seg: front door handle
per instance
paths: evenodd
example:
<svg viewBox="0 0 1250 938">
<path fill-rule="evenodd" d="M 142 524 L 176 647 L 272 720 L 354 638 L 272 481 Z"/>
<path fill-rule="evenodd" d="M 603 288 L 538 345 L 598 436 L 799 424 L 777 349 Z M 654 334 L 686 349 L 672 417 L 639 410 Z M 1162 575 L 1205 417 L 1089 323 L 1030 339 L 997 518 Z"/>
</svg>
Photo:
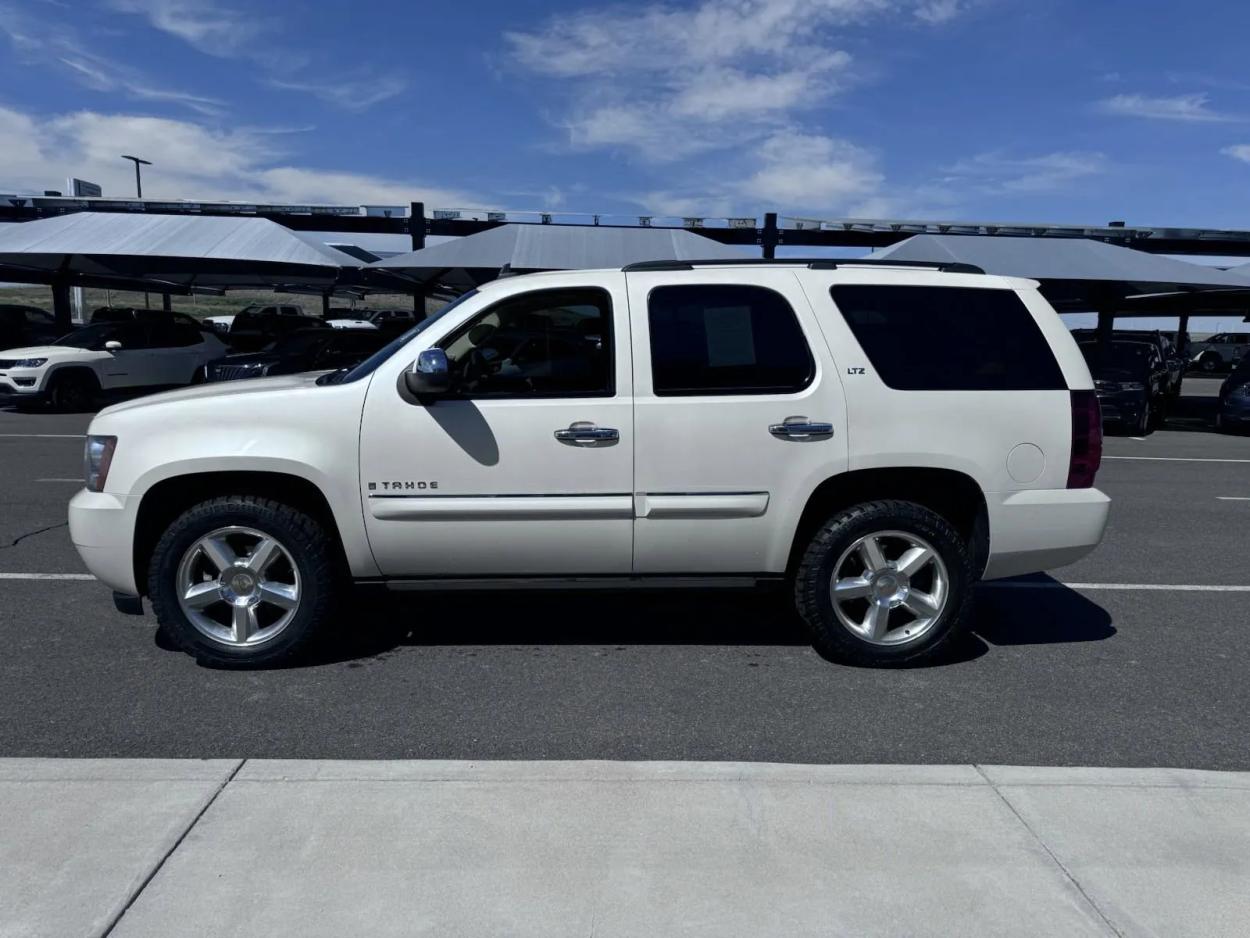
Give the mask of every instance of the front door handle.
<svg viewBox="0 0 1250 938">
<path fill-rule="evenodd" d="M 805 416 L 787 417 L 783 423 L 769 425 L 769 431 L 773 436 L 784 439 L 803 440 L 828 437 L 833 435 L 835 429 L 831 423 L 811 421 Z"/>
<path fill-rule="evenodd" d="M 620 436 L 619 430 L 612 428 L 602 428 L 589 421 L 573 422 L 567 429 L 561 429 L 554 431 L 555 439 L 562 443 L 577 446 L 592 446 L 614 444 L 619 442 Z"/>
</svg>

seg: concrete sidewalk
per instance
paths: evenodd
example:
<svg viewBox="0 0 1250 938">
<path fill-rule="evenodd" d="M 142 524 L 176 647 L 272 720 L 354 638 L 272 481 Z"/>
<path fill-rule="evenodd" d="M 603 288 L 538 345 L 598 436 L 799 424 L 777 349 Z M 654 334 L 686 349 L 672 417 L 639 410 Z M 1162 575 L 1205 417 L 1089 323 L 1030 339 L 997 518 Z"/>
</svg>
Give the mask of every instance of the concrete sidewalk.
<svg viewBox="0 0 1250 938">
<path fill-rule="evenodd" d="M 1250 934 L 1250 775 L 1187 771 L 977 767 L 820 766 L 706 763 L 339 762 L 98 760 L 0 760 L 0 936 L 239 936 L 738 935 L 1238 935 Z"/>
</svg>

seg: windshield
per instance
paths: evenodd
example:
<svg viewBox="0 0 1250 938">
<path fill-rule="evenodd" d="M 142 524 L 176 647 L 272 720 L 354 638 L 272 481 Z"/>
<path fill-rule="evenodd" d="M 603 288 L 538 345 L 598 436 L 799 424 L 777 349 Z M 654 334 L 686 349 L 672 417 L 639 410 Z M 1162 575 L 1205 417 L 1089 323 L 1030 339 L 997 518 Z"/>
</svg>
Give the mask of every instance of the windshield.
<svg viewBox="0 0 1250 938">
<path fill-rule="evenodd" d="M 113 324 L 97 324 L 84 327 L 68 334 L 55 341 L 54 345 L 88 349 L 99 348 L 107 341 L 116 337 L 117 327 Z"/>
<path fill-rule="evenodd" d="M 1144 342 L 1114 342 L 1100 348 L 1097 343 L 1081 343 L 1081 349 L 1091 369 L 1095 371 L 1104 370 L 1126 371 L 1135 373 L 1144 372 L 1148 369 L 1149 355 L 1152 347 Z"/>
<path fill-rule="evenodd" d="M 352 368 L 338 371 L 324 377 L 321 383 L 349 383 L 369 375 L 378 367 L 412 339 L 438 321 L 464 302 L 477 294 L 477 290 L 471 290 L 452 301 L 419 323 L 396 338 L 359 364 Z"/>
<path fill-rule="evenodd" d="M 292 333 L 270 344 L 265 351 L 278 356 L 292 356 L 305 354 L 312 351 L 321 344 L 325 342 L 329 336 L 329 330 L 310 330 Z"/>
</svg>

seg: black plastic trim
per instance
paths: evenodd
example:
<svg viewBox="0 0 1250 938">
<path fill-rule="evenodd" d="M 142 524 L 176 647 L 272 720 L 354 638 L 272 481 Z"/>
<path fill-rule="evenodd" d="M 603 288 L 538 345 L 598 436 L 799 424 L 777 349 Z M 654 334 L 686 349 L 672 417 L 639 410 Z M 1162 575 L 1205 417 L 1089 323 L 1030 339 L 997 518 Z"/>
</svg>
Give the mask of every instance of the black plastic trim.
<svg viewBox="0 0 1250 938">
<path fill-rule="evenodd" d="M 862 258 L 858 259 L 762 258 L 746 258 L 737 259 L 719 259 L 680 261 L 651 261 L 629 264 L 621 268 L 625 273 L 638 272 L 687 271 L 702 267 L 727 266 L 805 266 L 813 270 L 833 270 L 842 267 L 856 267 L 869 266 L 926 269 L 952 273 L 985 274 L 984 269 L 972 264 L 957 262 L 933 262 Z"/>
</svg>

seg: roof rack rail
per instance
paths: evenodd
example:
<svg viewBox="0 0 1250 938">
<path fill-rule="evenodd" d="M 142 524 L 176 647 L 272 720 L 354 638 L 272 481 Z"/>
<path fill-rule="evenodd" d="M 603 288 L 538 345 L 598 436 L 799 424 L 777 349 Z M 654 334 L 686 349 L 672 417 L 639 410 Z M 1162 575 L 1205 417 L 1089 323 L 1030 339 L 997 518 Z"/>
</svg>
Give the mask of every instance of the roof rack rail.
<svg viewBox="0 0 1250 938">
<path fill-rule="evenodd" d="M 747 258 L 738 259 L 678 260 L 664 260 L 632 263 L 621 268 L 625 272 L 656 272 L 693 270 L 699 267 L 729 266 L 780 265 L 794 266 L 803 265 L 814 270 L 833 270 L 842 267 L 871 266 L 926 269 L 952 273 L 985 274 L 984 269 L 975 265 L 959 262 L 935 262 L 863 258 Z"/>
</svg>

